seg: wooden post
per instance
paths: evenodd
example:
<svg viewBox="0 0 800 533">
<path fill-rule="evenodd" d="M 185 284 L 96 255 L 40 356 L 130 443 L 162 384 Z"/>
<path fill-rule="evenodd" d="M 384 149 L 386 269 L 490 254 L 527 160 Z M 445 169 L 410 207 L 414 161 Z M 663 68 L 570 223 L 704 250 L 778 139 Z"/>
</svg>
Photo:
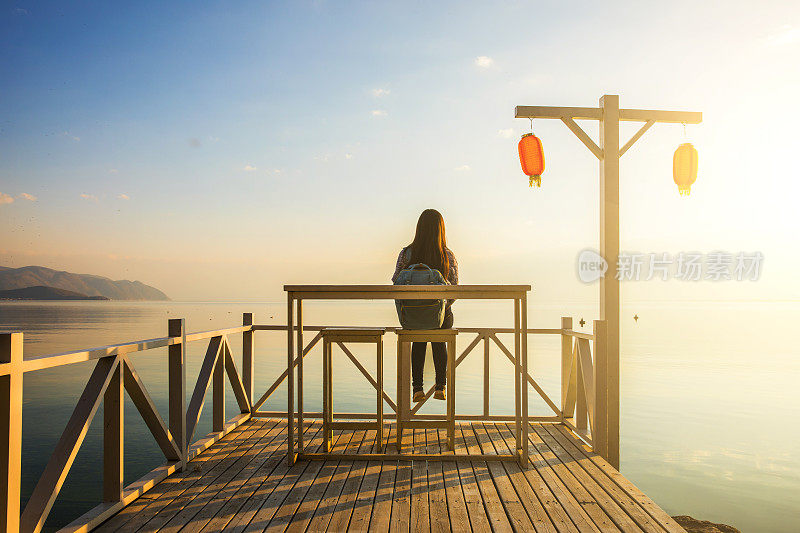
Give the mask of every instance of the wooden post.
<svg viewBox="0 0 800 533">
<path fill-rule="evenodd" d="M 528 402 L 528 379 L 529 375 L 528 362 L 528 354 L 527 341 L 528 337 L 527 328 L 527 296 L 524 292 L 520 303 L 521 311 L 521 361 L 522 365 L 521 370 L 521 389 L 522 394 L 521 398 L 522 408 L 522 448 L 521 465 L 523 469 L 529 468 L 529 447 L 528 436 L 529 432 L 528 411 L 529 407 Z"/>
<path fill-rule="evenodd" d="M 383 397 L 384 389 L 383 351 L 383 335 L 381 335 L 377 342 L 377 364 L 376 368 L 377 376 L 377 423 L 376 446 L 376 453 L 381 453 L 383 449 L 384 421 L 383 407 L 384 401 Z"/>
<path fill-rule="evenodd" d="M 298 453 L 303 453 L 304 445 L 303 435 L 304 413 L 303 396 L 304 386 L 303 377 L 304 379 L 303 354 L 303 328 L 302 305 L 302 299 L 296 299 L 297 327 L 296 348 L 298 363 L 298 369 L 297 378 L 298 382 L 297 389 L 297 447 Z"/>
<path fill-rule="evenodd" d="M 224 363 L 225 345 L 227 341 L 223 336 L 223 344 L 218 352 L 213 372 L 212 397 L 213 406 L 212 419 L 212 432 L 220 432 L 224 430 L 225 420 L 225 372 Z"/>
<path fill-rule="evenodd" d="M 607 340 L 606 325 L 605 321 L 594 320 L 594 363 L 593 367 L 594 373 L 595 398 L 594 405 L 594 419 L 592 429 L 592 442 L 594 451 L 608 459 L 608 427 L 607 422 L 608 418 L 607 375 L 607 349 L 606 344 Z"/>
<path fill-rule="evenodd" d="M 0 513 L 0 530 L 9 531 L 18 531 L 20 522 L 21 472 L 22 425 L 23 380 L 23 371 L 21 365 L 23 358 L 23 334 L 20 332 L 0 334 L 0 365 L 8 365 L 9 373 L 0 377 L 0 431 L 5 432 L 0 442 L 0 502 L 2 509 Z"/>
<path fill-rule="evenodd" d="M 185 319 L 168 319 L 168 336 L 181 338 L 180 344 L 175 344 L 168 347 L 169 429 L 181 453 L 181 469 L 185 468 L 188 454 L 188 445 L 186 433 L 186 342 Z"/>
<path fill-rule="evenodd" d="M 288 393 L 287 400 L 287 464 L 290 466 L 294 465 L 295 460 L 294 441 L 294 369 L 293 361 L 294 353 L 293 297 L 292 292 L 287 292 L 287 359 L 287 367 L 288 371 L 287 378 L 287 389 Z"/>
<path fill-rule="evenodd" d="M 108 502 L 116 502 L 121 500 L 124 480 L 124 401 L 123 374 L 125 362 L 122 356 L 119 363 L 113 371 L 113 375 L 104 394 L 103 413 L 103 501 Z"/>
<path fill-rule="evenodd" d="M 572 330 L 573 321 L 571 317 L 561 317 L 561 327 L 562 331 L 561 336 L 561 419 L 570 418 L 574 415 L 568 408 L 570 404 L 567 400 L 567 395 L 570 390 L 570 382 L 572 359 L 572 337 L 563 333 L 563 330 Z"/>
<path fill-rule="evenodd" d="M 514 300 L 514 338 L 515 336 L 514 357 L 515 409 L 515 430 L 516 454 L 521 453 L 521 389 L 523 377 L 521 375 L 520 346 L 521 341 L 520 328 L 520 300 L 516 297 Z"/>
<path fill-rule="evenodd" d="M 249 402 L 252 407 L 253 399 L 254 377 L 253 369 L 254 357 L 254 338 L 253 331 L 244 331 L 242 338 L 242 376 L 244 389 Z M 253 326 L 253 313 L 243 313 L 243 320 L 242 322 L 244 326 Z M 255 411 L 251 406 L 251 413 Z"/>
<path fill-rule="evenodd" d="M 490 345 L 489 347 L 490 340 L 488 334 L 483 337 L 484 343 L 484 357 L 483 396 L 483 413 L 484 417 L 488 417 L 490 412 L 489 400 L 490 396 L 489 392 L 490 388 L 489 379 L 490 373 L 490 369 L 489 365 L 490 361 Z"/>
<path fill-rule="evenodd" d="M 604 157 L 600 160 L 600 203 L 599 207 L 600 219 L 600 255 L 609 263 L 606 275 L 600 278 L 600 320 L 606 321 L 606 350 L 608 370 L 607 379 L 608 401 L 608 431 L 609 461 L 615 468 L 619 469 L 619 401 L 620 301 L 619 282 L 616 277 L 619 252 L 619 125 L 620 115 L 618 95 L 604 95 L 599 102 L 602 113 L 600 124 L 600 148 Z"/>
</svg>

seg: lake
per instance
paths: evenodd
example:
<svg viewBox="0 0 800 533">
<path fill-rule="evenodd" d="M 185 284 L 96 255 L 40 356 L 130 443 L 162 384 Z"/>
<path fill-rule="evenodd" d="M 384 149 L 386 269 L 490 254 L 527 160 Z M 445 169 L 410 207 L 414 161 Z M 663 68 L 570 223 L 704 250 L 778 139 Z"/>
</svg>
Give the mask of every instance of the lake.
<svg viewBox="0 0 800 533">
<path fill-rule="evenodd" d="M 621 471 L 670 514 L 688 514 L 703 519 L 731 524 L 744 531 L 781 532 L 800 531 L 800 393 L 800 345 L 779 333 L 800 320 L 800 302 L 677 302 L 627 302 L 622 309 L 621 400 Z M 46 354 L 166 335 L 168 318 L 185 318 L 190 332 L 240 325 L 243 312 L 253 312 L 256 324 L 285 324 L 285 303 L 123 302 L 0 302 L 0 329 L 25 332 L 25 356 Z M 23 502 L 28 498 L 57 441 L 94 366 L 91 362 L 25 374 L 23 417 Z M 96 505 L 101 499 L 102 415 L 98 412 L 49 518 L 47 529 L 56 529 Z M 392 302 L 343 303 L 305 302 L 304 321 L 307 325 L 396 325 Z M 129 399 L 125 409 L 125 483 L 130 483 L 162 462 L 164 458 Z M 338 386 L 334 403 L 338 411 L 367 411 L 374 409 L 374 392 L 354 366 L 334 350 L 334 370 Z M 258 397 L 286 367 L 285 332 L 255 332 L 255 390 Z M 529 342 L 532 373 L 551 398 L 559 398 L 560 336 L 535 336 Z M 454 307 L 456 326 L 509 327 L 512 318 L 511 304 L 494 302 L 457 302 Z M 480 412 L 482 404 L 482 350 L 478 347 L 457 370 L 458 412 Z M 131 361 L 166 419 L 166 349 L 133 354 Z M 530 303 L 529 327 L 558 328 L 562 314 L 587 319 L 587 331 L 597 313 L 595 305 L 583 303 L 544 304 Z M 491 368 L 491 410 L 497 414 L 513 412 L 511 366 L 499 351 L 493 348 Z M 313 350 L 306 360 L 305 409 L 319 410 L 321 347 Z M 188 345 L 187 394 L 191 394 L 207 340 Z M 394 341 L 386 337 L 386 392 L 394 395 Z M 285 409 L 285 386 L 278 389 L 262 409 Z M 195 439 L 211 430 L 210 402 L 202 415 Z M 375 364 L 368 348 L 354 351 L 373 374 Z M 550 414 L 531 388 L 531 413 Z M 241 336 L 228 339 L 240 365 Z M 229 387 L 226 398 L 228 417 L 238 411 Z M 443 412 L 443 402 L 427 402 L 424 412 Z M 426 365 L 426 387 L 434 382 L 431 360 Z M 473 338 L 466 333 L 459 341 L 459 352 Z"/>
</svg>

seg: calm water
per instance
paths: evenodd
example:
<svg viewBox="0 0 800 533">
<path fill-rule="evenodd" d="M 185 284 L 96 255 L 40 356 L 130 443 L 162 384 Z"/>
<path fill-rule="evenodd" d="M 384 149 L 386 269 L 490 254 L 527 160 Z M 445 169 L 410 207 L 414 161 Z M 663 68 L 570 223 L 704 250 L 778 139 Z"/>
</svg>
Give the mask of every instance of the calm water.
<svg viewBox="0 0 800 533">
<path fill-rule="evenodd" d="M 623 319 L 622 390 L 622 472 L 671 514 L 684 514 L 732 524 L 744 531 L 800 531 L 800 392 L 800 345 L 782 333 L 800 320 L 800 303 L 679 302 L 666 304 L 630 303 L 623 311 L 624 318 L 639 314 L 640 320 Z M 243 312 L 254 312 L 257 324 L 281 324 L 285 303 L 189 303 L 55 302 L 51 303 L 0 303 L 0 328 L 25 332 L 25 355 L 31 356 L 165 335 L 167 318 L 186 317 L 189 332 L 237 325 Z M 24 386 L 23 499 L 28 498 L 92 370 L 91 362 L 26 374 Z M 102 414 L 98 412 L 48 521 L 48 529 L 63 525 L 100 502 Z M 393 303 L 306 303 L 304 311 L 306 324 L 351 325 L 395 324 Z M 129 400 L 125 412 L 125 452 L 126 484 L 163 462 L 161 453 Z M 338 387 L 335 403 L 336 410 L 371 411 L 375 394 L 355 368 L 339 356 L 335 369 Z M 285 368 L 285 333 L 259 331 L 256 335 L 256 392 L 263 391 Z M 559 336 L 532 336 L 530 342 L 533 372 L 551 398 L 558 398 Z M 162 414 L 166 416 L 166 351 L 155 350 L 134 355 L 132 360 Z M 482 403 L 482 350 L 478 349 L 458 368 L 459 412 L 480 412 Z M 492 302 L 457 302 L 455 309 L 457 326 L 507 326 L 511 319 L 510 305 Z M 512 412 L 511 368 L 503 355 L 493 350 L 491 370 L 491 409 L 496 413 Z M 571 304 L 547 306 L 530 305 L 530 327 L 558 327 L 560 315 L 590 318 L 596 314 L 592 306 Z M 306 404 L 308 410 L 319 408 L 320 349 L 315 349 L 306 361 Z M 190 344 L 187 388 L 190 395 L 207 341 Z M 285 387 L 277 390 L 264 409 L 285 408 Z M 387 389 L 393 394 L 394 357 L 386 357 Z M 210 430 L 210 406 L 204 413 L 194 439 Z M 374 358 L 368 350 L 359 353 L 366 367 L 374 372 Z M 548 414 L 544 402 L 531 400 L 532 414 Z M 228 416 L 237 411 L 230 388 L 227 397 Z M 230 338 L 237 359 L 241 355 L 240 336 Z M 433 382 L 432 364 L 426 364 L 426 384 Z M 425 405 L 428 412 L 442 412 L 443 405 Z M 458 342 L 462 349 L 473 337 L 465 334 Z M 393 354 L 392 337 L 387 338 L 386 351 Z"/>
</svg>

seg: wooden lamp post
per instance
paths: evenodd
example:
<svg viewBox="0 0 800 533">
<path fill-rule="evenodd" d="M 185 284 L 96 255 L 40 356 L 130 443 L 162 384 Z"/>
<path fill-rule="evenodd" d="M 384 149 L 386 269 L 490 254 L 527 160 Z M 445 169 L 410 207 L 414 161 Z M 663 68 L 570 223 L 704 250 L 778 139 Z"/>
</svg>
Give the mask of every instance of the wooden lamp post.
<svg viewBox="0 0 800 533">
<path fill-rule="evenodd" d="M 691 112 L 633 109 L 619 109 L 619 95 L 605 95 L 600 98 L 598 107 L 516 106 L 515 118 L 538 119 L 560 119 L 599 160 L 600 196 L 599 201 L 600 254 L 608 263 L 607 275 L 600 278 L 600 319 L 606 321 L 607 333 L 607 390 L 608 398 L 606 427 L 607 459 L 615 468 L 619 469 L 619 376 L 620 312 L 619 282 L 616 278 L 619 241 L 619 160 L 644 133 L 656 122 L 695 124 L 702 122 L 702 112 Z M 620 149 L 619 121 L 634 121 L 645 123 Z M 599 122 L 599 147 L 574 120 L 595 120 Z"/>
</svg>

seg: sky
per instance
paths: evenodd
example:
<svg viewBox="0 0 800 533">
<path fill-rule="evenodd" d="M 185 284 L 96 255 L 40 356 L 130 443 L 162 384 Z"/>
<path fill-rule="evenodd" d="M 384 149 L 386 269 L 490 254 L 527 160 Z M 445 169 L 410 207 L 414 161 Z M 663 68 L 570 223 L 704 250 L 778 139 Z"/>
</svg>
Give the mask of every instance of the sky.
<svg viewBox="0 0 800 533">
<path fill-rule="evenodd" d="M 532 125 L 513 116 L 515 105 L 596 106 L 602 94 L 619 94 L 621 107 L 702 111 L 701 125 L 656 124 L 622 158 L 620 185 L 621 248 L 633 252 L 762 252 L 764 260 L 758 282 L 631 282 L 623 286 L 623 298 L 798 299 L 798 142 L 800 70 L 800 3 L 794 2 L 344 2 L 17 2 L 0 7 L 0 266 L 34 265 L 146 282 L 179 300 L 278 300 L 284 283 L 386 283 L 400 248 L 411 241 L 418 213 L 433 206 L 445 216 L 449 246 L 459 259 L 462 283 L 530 283 L 540 301 L 596 298 L 597 287 L 579 282 L 574 267 L 579 250 L 598 247 L 598 161 L 560 121 L 534 120 L 533 129 L 544 145 L 546 166 L 541 189 L 530 189 L 519 167 L 516 144 Z M 672 178 L 672 153 L 683 142 L 693 142 L 699 153 L 699 174 L 690 197 L 680 197 Z M 636 123 L 623 124 L 621 143 L 636 131 Z M 597 140 L 597 122 L 584 121 L 581 126 Z"/>
</svg>

